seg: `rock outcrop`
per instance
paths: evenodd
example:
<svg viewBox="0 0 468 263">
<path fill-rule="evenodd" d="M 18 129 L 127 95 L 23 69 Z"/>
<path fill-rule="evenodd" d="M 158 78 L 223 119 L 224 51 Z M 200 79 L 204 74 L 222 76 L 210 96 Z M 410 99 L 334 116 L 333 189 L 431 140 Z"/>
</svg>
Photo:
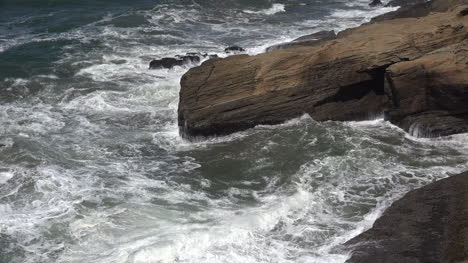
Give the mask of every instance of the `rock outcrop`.
<svg viewBox="0 0 468 263">
<path fill-rule="evenodd" d="M 372 228 L 346 243 L 345 246 L 352 250 L 351 257 L 345 262 L 350 263 L 432 263 L 455 262 L 468 262 L 468 172 L 465 173 L 447 178 L 410 192 L 390 206 L 374 224 Z"/>
<path fill-rule="evenodd" d="M 427 2 L 427 0 L 390 0 L 385 6 L 385 7 L 389 7 L 404 6 L 418 4 Z"/>
<path fill-rule="evenodd" d="M 468 40 L 440 49 L 413 61 L 398 63 L 389 67 L 386 72 L 385 91 L 392 98 L 393 108 L 388 111 L 386 115 L 387 119 L 414 135 L 422 137 L 441 136 L 468 131 Z"/>
<path fill-rule="evenodd" d="M 288 48 L 254 56 L 243 55 L 233 56 L 223 59 L 212 59 L 190 70 L 182 77 L 178 115 L 180 130 L 183 136 L 200 136 L 221 135 L 249 128 L 259 124 L 277 124 L 306 113 L 316 120 L 360 120 L 388 112 L 389 119 L 409 129 L 417 112 L 399 108 L 408 104 L 404 100 L 400 101 L 406 93 L 399 89 L 406 89 L 399 84 L 405 77 L 401 73 L 413 63 L 425 63 L 424 56 L 445 56 L 450 57 L 446 52 L 430 55 L 430 53 L 451 45 L 454 50 L 462 48 L 468 35 L 468 16 L 464 15 L 468 6 L 461 5 L 446 13 L 435 13 L 425 17 L 401 19 L 366 25 L 338 33 L 337 39 L 324 42 L 317 46 Z M 450 91 L 450 98 L 466 89 L 461 76 L 459 81 L 441 83 L 435 90 L 442 92 L 445 88 Z M 435 67 L 433 73 L 448 71 L 453 75 L 465 74 L 456 67 L 452 70 Z M 444 104 L 437 111 L 441 110 L 454 116 L 455 112 Z M 433 103 L 421 112 L 430 114 Z M 452 67 L 450 60 L 446 60 L 445 67 Z M 462 59 L 458 62 L 460 67 L 467 62 Z M 386 80 L 394 82 L 386 87 Z M 393 95 L 393 90 L 397 90 L 399 96 Z M 445 124 L 450 125 L 449 117 Z M 430 84 L 427 89 L 434 90 Z M 427 80 L 433 81 L 435 77 Z M 455 132 L 465 131 L 460 129 Z"/>
<path fill-rule="evenodd" d="M 188 53 L 185 55 L 178 55 L 175 57 L 164 57 L 166 58 L 152 60 L 149 65 L 149 69 L 160 69 L 164 68 L 166 69 L 170 69 L 176 66 L 182 66 L 188 64 L 196 64 L 200 63 L 203 58 L 215 58 L 219 57 L 215 54 L 197 53 Z"/>
<path fill-rule="evenodd" d="M 374 23 L 391 20 L 403 18 L 414 18 L 423 17 L 428 15 L 432 12 L 446 12 L 451 8 L 455 6 L 461 5 L 468 4 L 468 0 L 442 0 L 424 1 L 426 0 L 418 1 L 413 0 L 409 1 L 404 1 L 400 0 L 395 3 L 392 1 L 387 5 L 396 6 L 402 6 L 398 10 L 381 15 L 375 17 L 371 19 L 370 23 Z"/>
<path fill-rule="evenodd" d="M 245 49 L 241 47 L 237 46 L 230 46 L 228 47 L 224 49 L 226 50 L 223 50 L 227 53 L 236 52 L 245 52 Z"/>
<path fill-rule="evenodd" d="M 372 1 L 369 5 L 369 6 L 374 7 L 379 6 L 384 4 L 379 0 L 372 0 Z"/>
<path fill-rule="evenodd" d="M 283 43 L 268 47 L 265 52 L 270 52 L 276 50 L 283 49 L 300 46 L 311 46 L 318 45 L 323 42 L 329 40 L 335 39 L 336 38 L 336 34 L 333 30 L 331 31 L 321 31 L 307 35 L 302 36 L 290 42 Z"/>
</svg>

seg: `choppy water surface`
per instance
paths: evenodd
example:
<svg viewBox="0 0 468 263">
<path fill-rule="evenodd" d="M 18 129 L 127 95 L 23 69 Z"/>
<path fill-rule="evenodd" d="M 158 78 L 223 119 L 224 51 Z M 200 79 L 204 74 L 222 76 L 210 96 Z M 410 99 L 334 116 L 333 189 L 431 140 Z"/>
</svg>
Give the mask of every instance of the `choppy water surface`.
<svg viewBox="0 0 468 263">
<path fill-rule="evenodd" d="M 345 262 L 347 255 L 333 254 L 333 247 L 368 228 L 388 205 L 409 190 L 467 169 L 468 134 L 435 139 L 418 139 L 381 120 L 362 122 L 315 122 L 306 116 L 278 126 L 262 126 L 229 136 L 196 142 L 183 141 L 178 135 L 176 116 L 180 77 L 189 67 L 151 71 L 147 69 L 150 59 L 196 51 L 220 53 L 226 45 L 237 44 L 247 48 L 250 54 L 260 53 L 267 46 L 320 30 L 339 30 L 365 22 L 373 16 L 390 10 L 369 8 L 365 0 L 214 1 L 74 1 L 70 0 L 42 1 L 4 1 L 0 5 L 0 262 Z"/>
</svg>

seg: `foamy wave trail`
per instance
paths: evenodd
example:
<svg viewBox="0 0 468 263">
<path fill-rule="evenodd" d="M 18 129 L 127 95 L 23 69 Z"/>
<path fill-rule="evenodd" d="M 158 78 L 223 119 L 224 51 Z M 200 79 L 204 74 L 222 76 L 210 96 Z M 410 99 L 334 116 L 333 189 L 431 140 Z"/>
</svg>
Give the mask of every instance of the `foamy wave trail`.
<svg viewBox="0 0 468 263">
<path fill-rule="evenodd" d="M 287 1 L 181 0 L 156 2 L 144 0 L 132 1 L 7 1 L 3 4 L 0 19 L 0 163 L 0 262 L 251 262 L 345 262 L 347 255 L 334 252 L 334 247 L 368 228 L 388 205 L 409 190 L 467 169 L 468 138 L 465 134 L 435 139 L 417 139 L 381 119 L 364 122 L 316 122 L 307 116 L 277 126 L 261 126 L 227 136 L 189 142 L 178 137 L 177 110 L 180 78 L 193 64 L 166 70 L 147 70 L 151 59 L 197 52 L 215 53 L 225 57 L 224 47 L 235 44 L 247 48 L 249 54 L 261 53 L 266 46 L 322 30 L 338 30 L 367 21 L 371 16 L 389 10 L 369 7 L 367 1 L 327 1 L 291 0 Z"/>
<path fill-rule="evenodd" d="M 282 12 L 285 12 L 285 5 L 281 4 L 272 4 L 272 7 L 270 8 L 258 11 L 246 10 L 244 10 L 245 13 L 254 14 L 275 15 L 274 14 Z"/>
</svg>

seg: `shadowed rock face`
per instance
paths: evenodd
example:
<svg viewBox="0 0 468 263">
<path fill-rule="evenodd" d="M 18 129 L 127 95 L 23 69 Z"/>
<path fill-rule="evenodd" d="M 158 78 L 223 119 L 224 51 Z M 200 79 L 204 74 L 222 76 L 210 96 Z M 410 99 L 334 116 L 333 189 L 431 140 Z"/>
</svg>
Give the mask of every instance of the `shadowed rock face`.
<svg viewBox="0 0 468 263">
<path fill-rule="evenodd" d="M 374 224 L 372 228 L 366 232 L 347 242 L 345 246 L 352 250 L 351 256 L 346 263 L 431 263 L 454 262 L 467 262 L 468 258 L 468 172 L 447 178 L 410 192 L 401 199 L 392 204 Z"/>
<path fill-rule="evenodd" d="M 386 118 L 397 125 L 414 135 L 423 137 L 440 136 L 468 131 L 468 39 L 460 43 L 437 50 L 417 60 L 395 64 L 387 69 L 385 87 L 387 94 L 392 98 L 393 108 L 388 111 Z"/>
<path fill-rule="evenodd" d="M 441 48 L 461 43 L 467 38 L 467 16 L 461 15 L 468 6 L 459 6 L 448 13 L 435 13 L 419 19 L 402 19 L 367 25 L 341 32 L 336 40 L 328 41 L 314 47 L 295 47 L 254 56 L 242 55 L 206 61 L 201 66 L 190 69 L 182 78 L 178 114 L 179 125 L 182 136 L 205 136 L 226 134 L 250 128 L 259 124 L 277 124 L 306 113 L 316 120 L 361 120 L 380 114 L 384 111 L 396 112 L 399 117 L 391 117 L 398 124 L 410 118 L 402 118 L 397 108 L 400 97 L 389 95 L 385 88 L 387 68 L 393 65 L 393 70 L 388 73 L 389 78 L 400 78 L 396 71 L 398 63 L 415 61 Z M 457 74 L 458 70 L 452 70 L 452 74 Z M 441 72 L 445 69 L 434 69 Z"/>
</svg>

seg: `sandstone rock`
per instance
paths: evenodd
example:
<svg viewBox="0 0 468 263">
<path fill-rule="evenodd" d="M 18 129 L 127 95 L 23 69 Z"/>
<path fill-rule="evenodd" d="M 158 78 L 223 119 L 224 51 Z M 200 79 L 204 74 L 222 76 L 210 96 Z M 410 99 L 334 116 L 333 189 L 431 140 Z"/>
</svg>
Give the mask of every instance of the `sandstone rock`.
<svg viewBox="0 0 468 263">
<path fill-rule="evenodd" d="M 336 38 L 336 34 L 333 30 L 331 31 L 321 31 L 311 34 L 300 37 L 290 42 L 275 45 L 267 48 L 265 52 L 272 52 L 270 51 L 288 48 L 296 46 L 310 46 L 317 45 L 324 41 L 329 40 L 335 39 Z"/>
<path fill-rule="evenodd" d="M 316 120 L 362 120 L 381 113 L 387 109 L 394 109 L 394 104 L 384 92 L 385 74 L 387 67 L 400 62 L 416 60 L 431 52 L 446 46 L 460 43 L 468 37 L 468 18 L 459 14 L 468 6 L 463 6 L 446 13 L 435 13 L 419 19 L 401 19 L 366 25 L 340 33 L 337 39 L 324 42 L 317 46 L 289 48 L 255 56 L 241 55 L 206 61 L 201 66 L 190 69 L 182 78 L 178 114 L 181 136 L 205 136 L 226 134 L 252 127 L 259 124 L 277 124 L 306 113 Z"/>
<path fill-rule="evenodd" d="M 307 35 L 300 37 L 292 41 L 298 42 L 302 41 L 317 40 L 329 40 L 334 39 L 336 38 L 336 34 L 334 30 L 330 30 L 332 31 L 321 31 Z"/>
<path fill-rule="evenodd" d="M 416 60 L 396 64 L 389 67 L 386 74 L 385 90 L 392 98 L 394 108 L 388 111 L 386 118 L 397 125 L 414 135 L 422 137 L 440 136 L 458 133 L 468 132 L 468 39 L 461 43 L 446 47 L 433 52 Z M 462 27 L 448 29 L 456 31 Z"/>
<path fill-rule="evenodd" d="M 444 179 L 408 193 L 401 199 L 392 204 L 374 224 L 371 229 L 344 244 L 352 250 L 352 256 L 345 262 L 350 263 L 428 263 L 455 262 L 468 262 L 468 247 L 466 243 L 468 239 L 468 171 L 459 175 Z"/>
</svg>

